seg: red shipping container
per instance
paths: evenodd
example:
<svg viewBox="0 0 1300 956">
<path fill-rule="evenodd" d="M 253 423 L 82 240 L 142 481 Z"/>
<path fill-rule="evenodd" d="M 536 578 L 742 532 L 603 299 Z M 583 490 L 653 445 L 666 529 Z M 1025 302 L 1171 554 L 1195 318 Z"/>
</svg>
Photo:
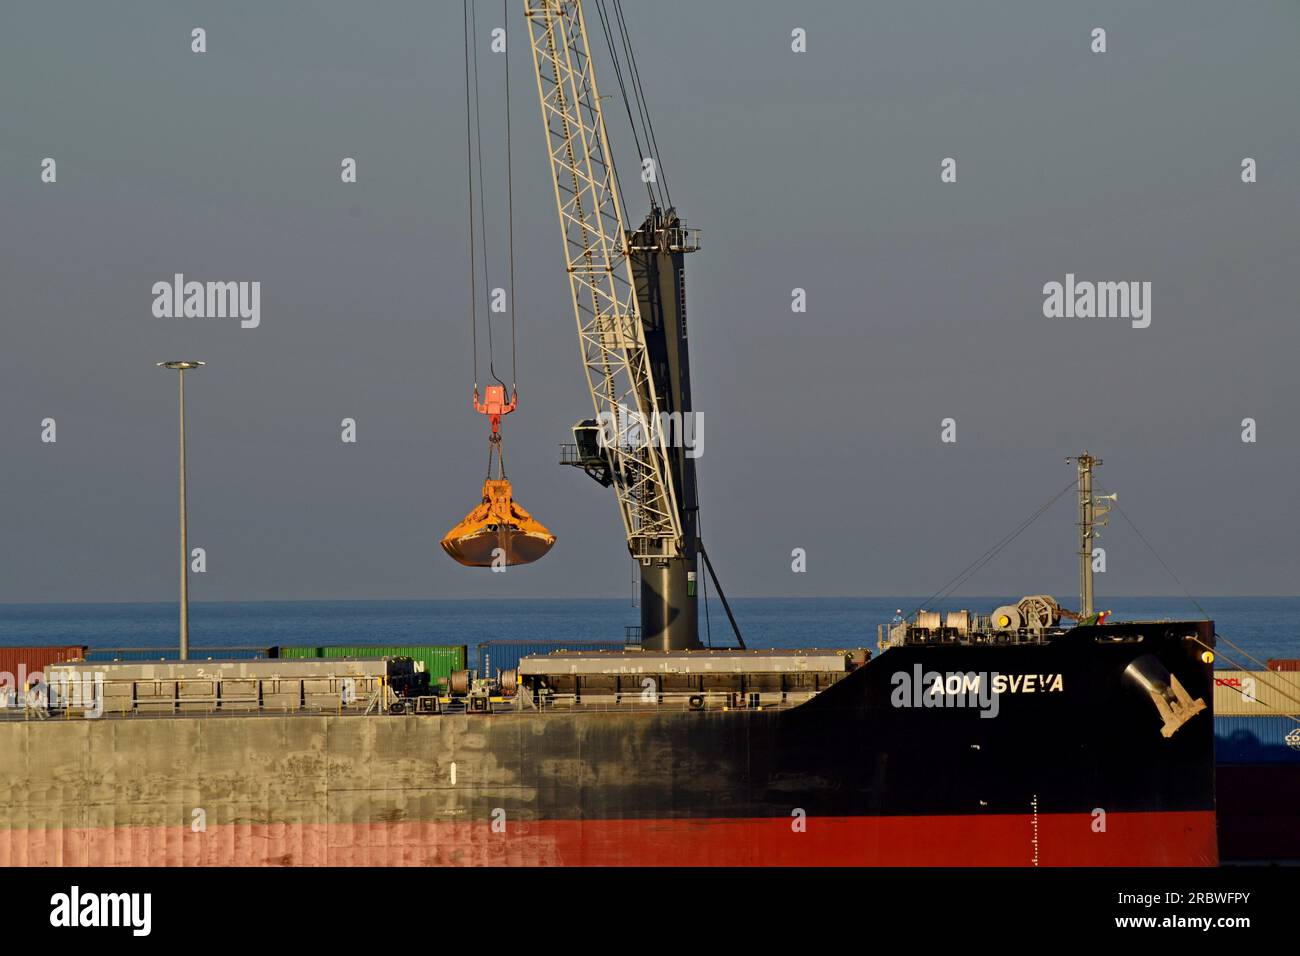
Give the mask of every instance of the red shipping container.
<svg viewBox="0 0 1300 956">
<path fill-rule="evenodd" d="M 1300 671 L 1300 659 L 1268 659 L 1266 662 L 1267 669 L 1271 671 Z"/>
<path fill-rule="evenodd" d="M 47 665 L 84 659 L 86 646 L 44 646 L 18 647 L 0 646 L 0 674 L 9 675 L 0 679 L 7 689 L 22 691 L 25 684 L 33 673 L 43 672 Z"/>
</svg>

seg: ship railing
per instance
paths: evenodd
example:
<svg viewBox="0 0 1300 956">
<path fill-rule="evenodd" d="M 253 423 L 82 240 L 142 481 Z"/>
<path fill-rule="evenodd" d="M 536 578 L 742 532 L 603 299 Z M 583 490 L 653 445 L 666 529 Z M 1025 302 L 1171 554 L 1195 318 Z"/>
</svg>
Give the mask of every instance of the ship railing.
<svg viewBox="0 0 1300 956">
<path fill-rule="evenodd" d="M 140 678 L 120 680 L 91 679 L 83 676 L 70 680 L 50 679 L 39 692 L 34 689 L 22 696 L 21 707 L 0 708 L 0 716 L 39 716 L 38 711 L 63 717 L 224 714 L 357 713 L 366 712 L 379 694 L 386 705 L 391 689 L 386 680 L 378 676 L 336 677 L 323 678 L 334 686 L 322 692 L 309 684 L 322 678 L 278 678 L 218 677 L 191 679 Z M 352 691 L 345 691 L 349 680 L 354 681 Z M 249 684 L 257 685 L 251 694 L 246 689 Z"/>
<path fill-rule="evenodd" d="M 12 690 L 0 693 L 0 720 L 14 720 L 49 719 L 53 714 L 44 695 L 34 689 L 25 692 Z"/>
<path fill-rule="evenodd" d="M 698 251 L 702 245 L 701 230 L 697 227 L 691 227 L 683 223 L 673 226 L 667 226 L 648 232 L 638 230 L 628 233 L 627 240 L 628 251 L 657 251 L 663 249 L 668 251 L 688 253 Z"/>
<path fill-rule="evenodd" d="M 653 700 L 647 700 L 639 693 L 622 694 L 558 693 L 540 696 L 536 712 L 540 713 L 569 711 L 623 713 L 648 713 L 683 710 L 694 711 L 729 711 L 762 710 L 767 711 L 792 708 L 815 697 L 819 691 L 810 689 L 806 691 L 765 691 L 739 692 L 727 691 L 659 692 Z M 693 698 L 699 700 L 697 704 L 692 703 Z"/>
<path fill-rule="evenodd" d="M 973 625 L 967 629 L 943 626 L 936 628 L 921 628 L 910 622 L 899 624 L 880 624 L 877 628 L 877 645 L 882 651 L 888 648 L 912 645 L 944 645 L 1041 644 L 1059 632 L 1059 628 L 1045 628 L 1023 627 L 1016 630 L 999 629 L 994 627 L 990 617 L 973 617 Z"/>
<path fill-rule="evenodd" d="M 45 708 L 35 706 L 0 709 L 0 720 L 55 716 L 68 718 L 89 716 L 96 711 L 106 717 L 149 715 L 177 716 L 214 715 L 247 716 L 251 714 L 281 715 L 298 713 L 315 714 L 364 714 L 369 712 L 369 699 L 334 705 L 320 703 L 300 704 L 296 706 L 258 704 L 257 698 L 239 699 L 225 698 L 218 700 L 210 698 L 177 697 L 173 698 L 150 698 L 142 702 L 138 701 L 131 706 L 120 705 L 112 706 L 107 701 L 101 712 L 93 706 L 79 705 L 56 705 Z"/>
<path fill-rule="evenodd" d="M 880 650 L 901 646 L 907 643 L 908 625 L 905 623 L 897 625 L 888 625 L 882 624 L 878 625 L 878 636 L 877 645 Z"/>
</svg>

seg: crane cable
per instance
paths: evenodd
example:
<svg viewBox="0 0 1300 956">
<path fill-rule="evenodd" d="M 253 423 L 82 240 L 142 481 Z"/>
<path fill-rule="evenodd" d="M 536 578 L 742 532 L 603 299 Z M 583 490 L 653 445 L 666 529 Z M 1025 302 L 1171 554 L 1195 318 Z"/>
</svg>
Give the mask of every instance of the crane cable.
<svg viewBox="0 0 1300 956">
<path fill-rule="evenodd" d="M 1032 513 L 1003 538 L 968 565 L 942 588 L 924 601 L 908 617 L 913 617 L 918 612 L 935 600 L 941 600 L 949 596 L 981 569 L 1052 506 L 1058 500 L 1066 493 L 1079 487 L 1077 478 L 1071 480 L 1064 488 Z"/>
<path fill-rule="evenodd" d="M 700 579 L 706 622 L 706 646 L 711 649 L 712 648 L 711 637 L 711 623 L 708 598 L 707 575 L 699 575 Z"/>
<path fill-rule="evenodd" d="M 1249 672 L 1249 668 L 1243 666 L 1216 647 L 1211 647 L 1197 638 L 1193 638 L 1194 642 L 1214 654 L 1221 657 L 1237 670 Z M 1289 718 L 1294 723 L 1300 724 L 1300 713 L 1289 713 L 1263 701 L 1252 694 L 1253 702 L 1276 712 L 1273 716 Z M 1270 689 L 1293 704 L 1300 705 L 1300 700 L 1292 696 L 1280 687 L 1267 681 L 1262 681 L 1264 687 Z M 1216 631 L 1216 640 L 1221 640 L 1240 651 L 1264 669 L 1260 672 L 1250 673 L 1273 673 L 1251 655 Z M 1240 688 L 1230 685 L 1216 685 L 1227 686 L 1244 699 L 1247 695 Z"/>
<path fill-rule="evenodd" d="M 467 159 L 469 178 L 471 312 L 474 386 L 476 393 L 478 384 L 477 353 L 477 324 L 478 272 L 476 259 L 481 257 L 485 300 L 489 305 L 486 319 L 489 375 L 504 388 L 506 384 L 495 371 L 494 338 L 491 307 L 492 291 L 488 265 L 487 224 L 484 183 L 481 102 L 477 56 L 477 20 L 474 0 L 463 0 L 465 48 Z M 517 390 L 517 367 L 513 222 L 513 175 L 509 77 L 509 44 L 507 39 L 505 64 L 507 181 L 509 281 L 508 302 L 511 319 L 511 393 Z M 475 221 L 475 173 L 477 169 L 477 229 Z M 503 1 L 503 18 L 507 12 Z"/>
<path fill-rule="evenodd" d="M 1118 513 L 1147 548 L 1170 577 L 1178 586 L 1206 620 L 1211 620 L 1210 616 L 1195 598 L 1191 594 L 1174 572 L 1125 512 L 1118 504 L 1117 500 L 1112 500 L 1109 507 Z M 1107 494 L 1105 486 L 1098 480 L 1094 478 L 1094 482 L 1103 495 Z"/>
<path fill-rule="evenodd" d="M 489 304 L 486 317 L 489 357 L 489 373 L 498 384 L 505 385 L 495 372 L 491 303 L 491 284 L 489 275 L 486 233 L 487 229 L 487 221 L 485 209 L 485 179 L 483 169 L 482 129 L 481 112 L 481 99 L 477 58 L 477 41 L 472 45 L 473 59 L 476 163 L 478 171 L 478 189 L 480 224 L 479 234 L 483 266 L 483 276 L 485 296 Z M 470 0 L 470 33 L 472 38 L 477 39 L 476 8 L 475 0 Z"/>
<path fill-rule="evenodd" d="M 647 103 L 637 67 L 628 29 L 621 6 L 621 0 L 595 0 L 596 9 L 610 54 L 611 62 L 639 156 L 643 161 L 648 158 L 654 162 L 654 178 L 645 184 L 652 207 L 668 208 L 672 205 Z M 626 67 L 620 58 L 619 48 L 621 44 Z M 612 3 L 613 13 L 606 8 L 607 1 Z M 636 116 L 633 115 L 633 100 L 636 105 Z M 613 173 L 618 180 L 617 170 Z M 622 196 L 621 184 L 618 190 Z M 654 192 L 657 186 L 659 195 Z"/>
<path fill-rule="evenodd" d="M 636 121 L 633 117 L 630 101 L 625 83 L 622 67 L 617 54 L 617 47 L 614 40 L 607 13 L 601 0 L 597 0 L 596 9 L 610 54 L 614 73 L 618 83 L 621 95 L 639 158 L 645 156 L 645 151 L 642 147 Z M 624 194 L 616 166 L 613 171 L 619 195 L 621 200 Z M 650 184 L 645 183 L 652 205 L 656 200 Z M 626 208 L 622 210 L 625 223 L 627 220 Z"/>
<path fill-rule="evenodd" d="M 648 105 L 645 96 L 622 8 L 621 0 L 612 0 L 620 27 L 620 33 L 633 80 L 633 88 L 644 123 L 649 143 L 657 164 L 656 181 L 661 187 L 665 207 L 671 207 L 672 203 L 665 172 L 659 159 L 660 153 L 655 135 Z"/>
<path fill-rule="evenodd" d="M 473 375 L 475 394 L 478 389 L 477 366 L 477 290 L 474 199 L 472 112 L 470 99 L 471 93 L 470 64 L 470 27 L 469 0 L 463 0 L 464 67 L 465 71 L 467 169 L 468 183 L 469 243 L 471 305 L 470 314 L 472 334 Z"/>
<path fill-rule="evenodd" d="M 1209 614 L 1185 586 L 1146 537 L 1116 501 L 1112 501 L 1110 507 L 1117 511 L 1170 577 L 1207 621 L 1213 620 Z M 1248 651 L 1228 638 L 1215 631 L 1216 641 L 1221 641 L 1255 664 L 1265 673 L 1271 673 L 1266 664 L 1255 657 Z M 1237 669 L 1244 671 L 1248 669 L 1217 648 L 1212 648 L 1197 639 L 1197 643 L 1212 653 L 1215 653 Z M 1264 685 L 1293 703 L 1300 705 L 1300 699 L 1293 697 L 1280 687 L 1263 680 Z M 1108 493 L 1101 482 L 1094 480 L 1098 488 L 1104 494 Z M 1300 716 L 1284 714 L 1296 722 L 1300 724 Z"/>
<path fill-rule="evenodd" d="M 505 45 L 505 99 L 507 200 L 508 214 L 509 300 L 511 327 L 511 371 L 512 377 L 511 392 L 517 396 L 517 371 L 515 273 L 513 218 L 512 113 L 510 90 L 510 42 L 508 36 L 508 18 L 507 0 L 502 0 L 502 17 Z"/>
</svg>

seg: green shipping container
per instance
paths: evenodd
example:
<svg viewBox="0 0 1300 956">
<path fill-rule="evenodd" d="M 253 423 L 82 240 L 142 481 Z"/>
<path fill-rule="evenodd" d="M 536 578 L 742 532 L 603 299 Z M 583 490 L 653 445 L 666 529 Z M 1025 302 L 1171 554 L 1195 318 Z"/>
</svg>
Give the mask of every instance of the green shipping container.
<svg viewBox="0 0 1300 956">
<path fill-rule="evenodd" d="M 408 657 L 421 662 L 433 681 L 449 677 L 452 671 L 466 669 L 466 645 L 341 645 L 316 647 L 294 646 L 282 646 L 278 648 L 278 657 L 290 659 L 315 658 L 341 658 Z"/>
<path fill-rule="evenodd" d="M 276 658 L 293 659 L 305 659 L 322 657 L 322 648 L 318 647 L 292 646 L 278 646 L 269 649 L 268 656 Z"/>
</svg>

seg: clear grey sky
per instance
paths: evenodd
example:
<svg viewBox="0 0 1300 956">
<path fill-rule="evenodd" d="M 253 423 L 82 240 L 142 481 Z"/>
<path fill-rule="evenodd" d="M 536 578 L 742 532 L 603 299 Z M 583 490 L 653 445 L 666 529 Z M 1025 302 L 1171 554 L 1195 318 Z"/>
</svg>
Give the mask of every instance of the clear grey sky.
<svg viewBox="0 0 1300 956">
<path fill-rule="evenodd" d="M 1194 594 L 1295 594 L 1298 575 L 1297 265 L 1300 260 L 1299 8 L 1291 2 L 708 2 L 665 0 L 625 4 L 674 200 L 705 241 L 688 266 L 695 399 L 707 425 L 700 467 L 704 535 L 729 591 L 738 595 L 930 594 L 1072 478 L 1063 457 L 1086 447 L 1106 459 L 1099 477 Z M 191 585 L 194 600 L 488 596 L 624 596 L 631 573 L 612 496 L 554 460 L 573 420 L 592 414 L 580 366 L 519 0 L 511 0 L 521 409 L 505 421 L 507 461 L 519 500 L 560 537 L 547 559 L 500 575 L 453 565 L 437 541 L 476 501 L 486 461 L 486 422 L 471 412 L 461 8 L 457 2 L 17 2 L 0 11 L 0 601 L 172 600 L 175 588 L 175 376 L 153 368 L 159 359 L 202 358 L 210 364 L 190 377 L 191 544 L 207 548 L 209 570 Z M 966 593 L 1075 593 L 1073 504 L 1065 498 L 970 584 Z M 155 319 L 151 286 L 179 271 L 191 279 L 261 281 L 261 327 L 242 330 L 233 319 Z M 1066 277 L 1152 282 L 1152 322 L 1044 318 L 1042 286 Z M 479 2 L 495 284 L 503 278 L 500 60 L 486 49 L 502 5 Z M 1121 518 L 1112 519 L 1099 595 L 1178 592 Z M 625 182 L 637 162 L 625 121 L 610 119 Z M 340 183 L 341 158 L 358 159 L 359 183 Z M 358 444 L 340 442 L 341 418 L 358 420 Z M 1107 53 L 1089 52 L 1092 28 L 1107 29 Z M 808 313 L 790 312 L 792 288 L 807 289 Z M 191 53 L 191 28 L 206 28 L 208 52 Z M 957 419 L 957 443 L 940 443 L 942 418 Z M 944 157 L 958 160 L 957 183 L 939 182 Z M 40 182 L 42 158 L 57 160 L 57 184 Z M 1257 159 L 1258 183 L 1242 184 L 1240 162 Z M 40 442 L 43 418 L 57 419 L 57 444 Z M 790 572 L 794 547 L 807 549 L 808 573 Z M 793 28 L 807 29 L 808 52 L 790 52 Z M 1240 441 L 1244 417 L 1258 421 L 1258 442 Z"/>
</svg>

